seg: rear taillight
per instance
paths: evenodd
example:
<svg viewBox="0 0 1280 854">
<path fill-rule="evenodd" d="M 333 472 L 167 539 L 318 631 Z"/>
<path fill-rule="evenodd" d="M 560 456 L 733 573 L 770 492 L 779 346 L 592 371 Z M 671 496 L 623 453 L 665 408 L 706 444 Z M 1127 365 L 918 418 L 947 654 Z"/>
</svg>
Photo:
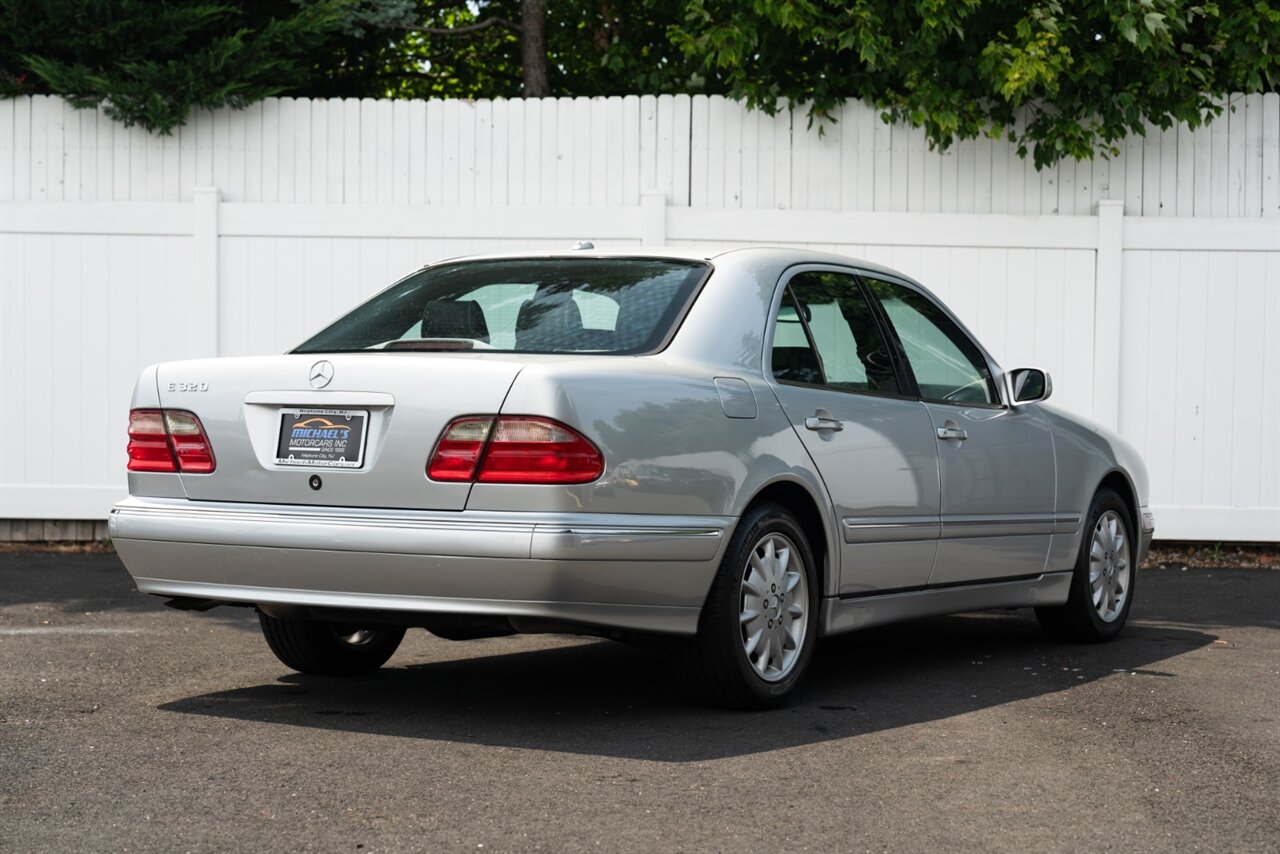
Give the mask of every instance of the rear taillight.
<svg viewBox="0 0 1280 854">
<path fill-rule="evenodd" d="M 427 473 L 431 479 L 439 481 L 526 484 L 580 484 L 598 479 L 604 471 L 604 457 L 593 444 L 571 428 L 549 419 L 531 416 L 470 416 L 457 419 L 446 428 L 428 464 Z"/>
<path fill-rule="evenodd" d="M 209 441 L 197 416 L 189 412 L 172 410 L 165 410 L 165 422 L 179 470 L 186 473 L 211 473 L 215 467 L 215 462 Z"/>
<path fill-rule="evenodd" d="M 144 472 L 176 472 L 176 464 L 171 451 L 164 425 L 164 413 L 160 410 L 137 409 L 130 412 L 128 435 L 128 470 Z"/>
<path fill-rule="evenodd" d="M 494 420 L 490 417 L 468 417 L 456 419 L 448 425 L 438 443 L 428 465 L 428 477 L 438 481 L 469 482 L 474 479 L 475 472 Z"/>
<path fill-rule="evenodd" d="M 599 478 L 603 471 L 603 457 L 594 445 L 572 429 L 550 420 L 532 417 L 500 417 L 494 427 L 476 477 L 478 482 L 509 483 L 567 484 L 588 482 Z"/>
<path fill-rule="evenodd" d="M 128 452 L 128 470 L 142 472 L 210 473 L 214 471 L 216 463 L 207 437 L 197 416 L 184 410 L 135 409 L 130 412 Z"/>
</svg>

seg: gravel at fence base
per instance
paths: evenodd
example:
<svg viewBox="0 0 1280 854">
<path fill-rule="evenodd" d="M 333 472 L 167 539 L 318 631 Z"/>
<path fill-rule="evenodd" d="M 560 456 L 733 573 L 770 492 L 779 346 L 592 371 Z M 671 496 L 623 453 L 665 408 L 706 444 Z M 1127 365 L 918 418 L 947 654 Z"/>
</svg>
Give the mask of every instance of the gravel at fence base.
<svg viewBox="0 0 1280 854">
<path fill-rule="evenodd" d="M 1221 568 L 1280 569 L 1280 544 L 1258 544 L 1242 545 L 1227 543 L 1176 543 L 1162 544 L 1158 542 L 1153 546 L 1143 568 Z"/>
</svg>

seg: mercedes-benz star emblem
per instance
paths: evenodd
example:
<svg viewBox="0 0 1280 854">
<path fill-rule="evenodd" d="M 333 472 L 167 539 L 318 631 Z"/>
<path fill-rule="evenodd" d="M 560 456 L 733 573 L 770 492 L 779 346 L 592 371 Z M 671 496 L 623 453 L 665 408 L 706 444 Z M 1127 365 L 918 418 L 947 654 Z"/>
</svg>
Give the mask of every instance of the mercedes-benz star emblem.
<svg viewBox="0 0 1280 854">
<path fill-rule="evenodd" d="M 325 360 L 321 360 L 312 365 L 309 372 L 309 380 L 310 384 L 313 388 L 320 389 L 328 385 L 334 375 L 334 368 L 331 362 Z"/>
</svg>

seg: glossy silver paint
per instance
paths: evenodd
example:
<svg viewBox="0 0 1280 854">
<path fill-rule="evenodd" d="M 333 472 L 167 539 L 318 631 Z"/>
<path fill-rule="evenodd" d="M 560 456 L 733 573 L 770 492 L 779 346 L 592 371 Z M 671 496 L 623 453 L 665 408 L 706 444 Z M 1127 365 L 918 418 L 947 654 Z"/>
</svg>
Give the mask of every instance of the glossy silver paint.
<svg viewBox="0 0 1280 854">
<path fill-rule="evenodd" d="M 795 514 L 817 522 L 821 632 L 830 633 L 917 615 L 1064 602 L 1090 502 L 1104 479 L 1121 486 L 1132 506 L 1137 565 L 1149 540 L 1146 471 L 1133 448 L 1106 431 L 1040 403 L 1013 405 L 1005 374 L 988 358 L 1004 399 L 999 407 L 952 406 L 776 383 L 769 362 L 772 323 L 786 278 L 798 267 L 872 273 L 929 292 L 893 271 L 838 256 L 797 250 L 751 249 L 711 255 L 714 270 L 666 349 L 648 356 L 527 355 L 481 351 L 313 354 L 168 363 L 146 369 L 135 390 L 133 406 L 189 409 L 201 416 L 218 461 L 213 475 L 129 474 L 131 497 L 112 512 L 110 532 L 125 563 L 144 592 L 232 601 L 546 618 L 586 626 L 690 635 L 738 517 L 763 494 L 786 494 Z M 425 462 L 446 421 L 461 414 L 496 413 L 546 415 L 577 428 L 602 450 L 607 468 L 596 482 L 573 486 L 438 483 L 425 478 Z M 272 462 L 279 409 L 288 405 L 368 410 L 368 446 L 361 470 L 323 470 L 323 489 L 311 489 L 308 469 L 289 470 Z M 313 367 L 322 359 L 331 363 L 324 388 L 314 388 Z M 178 380 L 208 384 L 201 394 L 169 392 Z"/>
</svg>

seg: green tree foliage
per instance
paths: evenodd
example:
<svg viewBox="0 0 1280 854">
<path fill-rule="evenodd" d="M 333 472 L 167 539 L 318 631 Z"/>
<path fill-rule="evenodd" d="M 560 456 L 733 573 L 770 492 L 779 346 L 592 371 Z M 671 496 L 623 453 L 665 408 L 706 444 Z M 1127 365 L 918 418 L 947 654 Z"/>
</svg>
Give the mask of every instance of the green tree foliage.
<svg viewBox="0 0 1280 854">
<path fill-rule="evenodd" d="M 558 96 L 688 92 L 723 93 L 768 111 L 799 105 L 821 128 L 842 101 L 853 96 L 882 107 L 887 119 L 920 125 L 935 146 L 983 134 L 1009 136 L 1041 166 L 1068 156 L 1086 158 L 1152 123 L 1164 127 L 1183 120 L 1194 127 L 1220 112 L 1221 95 L 1234 91 L 1270 91 L 1280 85 L 1280 0 L 547 0 L 535 42 L 545 45 L 545 73 L 529 75 L 529 2 L 514 0 L 0 0 L 0 95 L 53 91 L 84 107 L 103 103 L 119 119 L 164 132 L 183 121 L 192 107 L 241 106 L 274 94 L 358 97 L 519 97 L 536 81 Z"/>
<path fill-rule="evenodd" d="M 0 95 L 46 92 L 61 94 L 79 108 L 105 104 L 107 112 L 127 125 L 137 124 L 164 133 L 184 121 L 192 107 L 243 107 L 260 99 L 303 87 L 315 76 L 315 58 L 330 53 L 337 38 L 358 39 L 361 25 L 360 7 L 334 0 L 299 6 L 286 0 L 257 0 L 234 5 L 195 0 L 0 0 Z"/>
<path fill-rule="evenodd" d="M 1194 127 L 1221 111 L 1219 96 L 1232 91 L 1274 90 L 1280 82 L 1280 9 L 1269 0 L 1209 2 L 1174 0 L 793 0 L 689 0 L 684 21 L 671 32 L 687 56 L 702 58 L 704 73 L 726 87 L 730 95 L 772 112 L 782 103 L 808 104 L 811 119 L 824 120 L 846 97 L 858 97 L 884 108 L 887 118 L 923 126 L 931 143 L 945 148 L 958 138 L 1006 134 L 1041 167 L 1067 156 L 1087 158 L 1131 133 L 1142 133 L 1145 120 L 1166 128 L 1179 121 Z M 1021 108 L 1030 113 L 1024 127 L 1016 122 Z"/>
<path fill-rule="evenodd" d="M 669 29 L 684 18 L 684 0 L 548 0 L 545 37 L 550 91 L 553 95 L 588 96 L 706 91 L 706 82 L 700 75 L 701 60 L 686 55 L 668 36 Z M 430 0 L 420 3 L 415 25 L 393 27 L 397 39 L 387 52 L 394 58 L 378 65 L 382 86 L 399 97 L 519 97 L 523 95 L 521 50 L 521 0 Z"/>
<path fill-rule="evenodd" d="M 56 92 L 82 108 L 105 104 L 108 113 L 124 122 L 165 133 L 184 121 L 192 107 L 242 106 L 272 95 L 330 97 L 518 97 L 523 94 L 522 0 L 153 0 L 0 0 L 0 96 Z M 699 85 L 696 63 L 669 39 L 667 30 L 684 16 L 683 0 L 549 0 L 544 34 L 549 92 L 558 95 L 602 95 L 694 91 Z"/>
</svg>

